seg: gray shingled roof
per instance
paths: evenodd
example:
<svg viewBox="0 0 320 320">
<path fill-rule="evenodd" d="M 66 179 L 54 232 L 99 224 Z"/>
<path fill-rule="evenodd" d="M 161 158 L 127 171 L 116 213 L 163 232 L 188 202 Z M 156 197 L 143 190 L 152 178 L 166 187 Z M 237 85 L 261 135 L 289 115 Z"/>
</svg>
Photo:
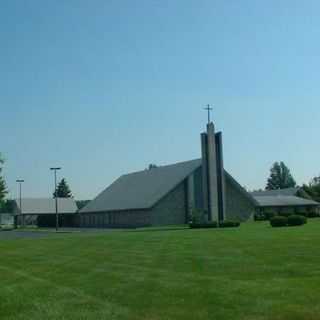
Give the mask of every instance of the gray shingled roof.
<svg viewBox="0 0 320 320">
<path fill-rule="evenodd" d="M 155 168 L 124 175 L 119 178 L 101 193 L 85 207 L 80 210 L 80 212 L 89 212 L 112 211 L 135 209 L 145 209 L 150 208 L 176 186 L 201 165 L 201 159 L 189 161 Z"/>
<path fill-rule="evenodd" d="M 320 205 L 320 203 L 316 202 L 312 200 L 302 198 L 294 196 L 288 196 L 277 195 L 273 196 L 254 196 L 254 197 L 261 207 L 271 207 L 292 206 L 315 206 Z"/>
<path fill-rule="evenodd" d="M 148 170 L 140 171 L 122 176 L 102 192 L 86 206 L 79 211 L 82 212 L 92 212 L 113 211 L 141 209 L 147 209 L 152 207 L 167 194 L 172 190 L 194 171 L 202 165 L 202 159 L 197 159 L 171 165 L 163 166 Z M 230 180 L 236 187 L 240 188 L 243 193 L 255 203 L 255 200 L 226 172 L 226 178 Z"/>
<path fill-rule="evenodd" d="M 55 214 L 55 199 L 49 198 L 22 198 L 22 208 L 23 214 Z M 77 206 L 75 200 L 71 198 L 58 198 L 58 213 L 75 213 L 77 210 Z M 15 200 L 18 210 L 20 210 L 20 199 Z"/>
<path fill-rule="evenodd" d="M 279 189 L 275 190 L 271 190 L 257 191 L 251 192 L 251 195 L 254 196 L 273 196 L 277 195 L 288 196 L 295 196 L 299 190 L 299 188 L 297 187 L 292 187 L 294 188 Z"/>
</svg>

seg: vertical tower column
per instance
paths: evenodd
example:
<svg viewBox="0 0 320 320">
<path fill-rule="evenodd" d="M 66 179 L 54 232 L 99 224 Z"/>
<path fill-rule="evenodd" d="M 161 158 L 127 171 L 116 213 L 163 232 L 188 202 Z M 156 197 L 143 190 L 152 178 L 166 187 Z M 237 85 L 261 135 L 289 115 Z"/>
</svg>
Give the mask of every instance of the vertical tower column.
<svg viewBox="0 0 320 320">
<path fill-rule="evenodd" d="M 207 155 L 208 163 L 207 167 L 208 183 L 208 203 L 209 221 L 217 221 L 219 217 L 218 212 L 218 192 L 217 169 L 217 163 L 216 158 L 217 160 L 216 150 L 215 133 L 214 124 L 210 122 L 207 126 Z"/>
<path fill-rule="evenodd" d="M 206 212 L 207 214 L 205 218 L 205 220 L 209 220 L 208 214 L 209 216 L 208 197 L 209 194 L 208 189 L 208 160 L 207 151 L 208 147 L 207 146 L 208 143 L 207 138 L 207 134 L 202 132 L 201 136 L 201 140 L 202 160 L 202 184 L 203 204 L 203 208 Z"/>
<path fill-rule="evenodd" d="M 219 221 L 222 221 L 226 219 L 225 200 L 225 177 L 224 173 L 223 154 L 222 134 L 223 133 L 219 132 L 215 135 L 216 149 L 216 153 L 217 171 L 218 193 L 218 205 Z"/>
<path fill-rule="evenodd" d="M 203 194 L 203 207 L 208 213 L 208 221 L 223 221 L 225 218 L 225 197 L 224 174 L 223 160 L 222 139 L 221 133 L 215 134 L 214 124 L 212 122 L 207 125 L 207 132 L 201 134 L 202 156 L 202 172 Z"/>
</svg>

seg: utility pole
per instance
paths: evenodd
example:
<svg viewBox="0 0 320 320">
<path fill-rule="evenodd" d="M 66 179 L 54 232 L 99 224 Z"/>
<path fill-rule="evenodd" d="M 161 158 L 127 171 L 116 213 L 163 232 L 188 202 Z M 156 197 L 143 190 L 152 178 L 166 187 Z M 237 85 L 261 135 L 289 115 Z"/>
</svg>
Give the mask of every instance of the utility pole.
<svg viewBox="0 0 320 320">
<path fill-rule="evenodd" d="M 23 225 L 24 225 L 24 221 L 22 207 L 22 183 L 25 181 L 22 179 L 17 179 L 16 182 L 19 183 L 19 205 L 20 209 L 21 221 L 23 221 Z M 16 221 L 15 223 L 15 228 L 16 226 Z"/>
</svg>

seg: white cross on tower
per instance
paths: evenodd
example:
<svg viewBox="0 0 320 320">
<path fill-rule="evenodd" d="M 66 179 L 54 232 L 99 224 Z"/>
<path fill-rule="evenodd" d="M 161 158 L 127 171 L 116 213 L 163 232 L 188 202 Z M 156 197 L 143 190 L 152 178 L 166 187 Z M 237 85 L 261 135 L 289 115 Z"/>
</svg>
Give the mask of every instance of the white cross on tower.
<svg viewBox="0 0 320 320">
<path fill-rule="evenodd" d="M 203 109 L 206 110 L 208 113 L 208 125 L 210 122 L 210 113 L 213 109 L 214 108 L 210 107 L 209 103 L 206 107 L 206 108 Z"/>
</svg>

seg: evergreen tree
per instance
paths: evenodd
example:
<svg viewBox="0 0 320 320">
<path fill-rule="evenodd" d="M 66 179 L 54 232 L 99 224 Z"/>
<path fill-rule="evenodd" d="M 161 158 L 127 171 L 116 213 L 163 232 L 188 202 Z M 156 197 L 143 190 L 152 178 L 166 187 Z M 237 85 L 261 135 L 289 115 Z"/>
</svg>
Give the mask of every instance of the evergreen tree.
<svg viewBox="0 0 320 320">
<path fill-rule="evenodd" d="M 60 198 L 68 198 L 72 197 L 72 193 L 68 184 L 65 178 L 63 178 L 59 183 L 54 193 L 53 192 L 53 197 L 57 197 L 56 196 Z"/>
<path fill-rule="evenodd" d="M 79 210 L 85 207 L 90 201 L 91 200 L 77 200 L 76 202 L 78 210 Z"/>
<path fill-rule="evenodd" d="M 0 205 L 0 213 L 9 213 L 13 214 L 15 209 L 15 201 L 13 200 L 8 199 L 4 201 L 3 200 L 2 208 Z"/>
<path fill-rule="evenodd" d="M 1 175 L 2 171 L 2 165 L 4 164 L 4 160 L 0 152 L 0 207 L 2 207 L 3 206 L 5 197 L 8 192 L 7 189 L 5 181 L 3 176 Z"/>
<path fill-rule="evenodd" d="M 294 187 L 296 186 L 296 182 L 292 176 L 288 167 L 282 162 L 275 162 L 270 170 L 270 176 L 267 181 L 266 190 L 270 190 L 283 189 L 287 188 Z"/>
</svg>

